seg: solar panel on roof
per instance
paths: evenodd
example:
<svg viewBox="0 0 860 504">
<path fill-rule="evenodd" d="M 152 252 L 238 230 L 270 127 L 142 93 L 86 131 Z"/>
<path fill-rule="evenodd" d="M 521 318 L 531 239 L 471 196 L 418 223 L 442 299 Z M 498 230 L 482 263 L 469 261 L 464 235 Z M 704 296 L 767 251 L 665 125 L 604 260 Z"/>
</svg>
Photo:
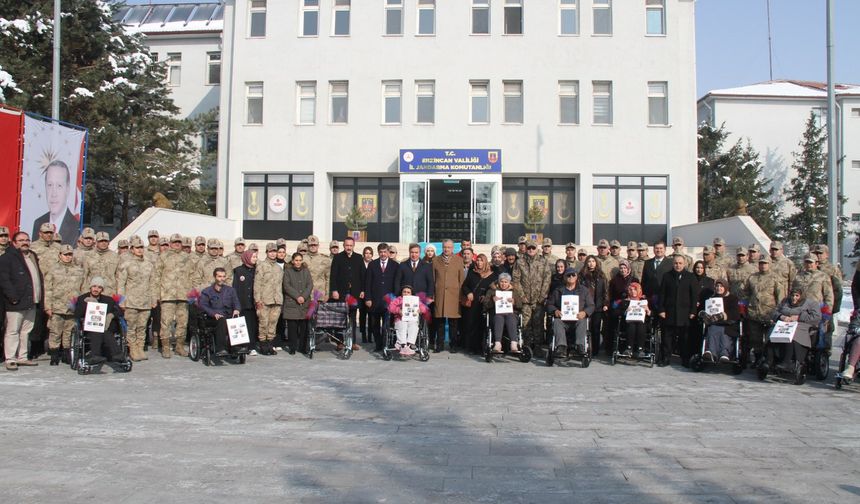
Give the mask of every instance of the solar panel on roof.
<svg viewBox="0 0 860 504">
<path fill-rule="evenodd" d="M 131 8 L 129 12 L 123 22 L 128 25 L 136 25 L 140 23 L 146 17 L 149 12 L 151 8 L 150 6 L 136 6 Z"/>
<path fill-rule="evenodd" d="M 189 16 L 194 9 L 195 5 L 178 5 L 173 11 L 170 16 L 167 20 L 167 22 L 187 22 Z"/>
<path fill-rule="evenodd" d="M 212 20 L 223 20 L 223 5 L 218 5 L 215 14 L 212 16 Z"/>
<path fill-rule="evenodd" d="M 174 8 L 174 7 L 170 5 L 164 6 L 157 6 L 153 8 L 151 14 L 146 18 L 144 22 L 148 24 L 159 23 L 164 23 L 167 17 Z"/>
<path fill-rule="evenodd" d="M 116 22 L 120 22 L 125 16 L 129 11 L 131 8 L 127 6 L 125 6 L 120 8 L 114 13 L 112 17 L 112 21 Z"/>
<path fill-rule="evenodd" d="M 206 4 L 204 5 L 198 5 L 196 12 L 192 15 L 191 21 L 208 21 L 212 15 L 218 5 L 216 4 Z"/>
</svg>

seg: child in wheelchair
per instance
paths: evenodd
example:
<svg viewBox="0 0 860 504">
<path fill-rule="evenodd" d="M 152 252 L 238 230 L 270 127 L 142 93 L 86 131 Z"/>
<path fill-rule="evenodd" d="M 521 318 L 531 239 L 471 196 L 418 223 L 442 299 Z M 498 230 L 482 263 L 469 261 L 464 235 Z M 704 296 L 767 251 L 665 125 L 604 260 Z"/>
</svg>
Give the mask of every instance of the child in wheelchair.
<svg viewBox="0 0 860 504">
<path fill-rule="evenodd" d="M 89 351 L 83 356 L 86 364 L 90 366 L 95 366 L 109 360 L 113 362 L 119 362 L 124 360 L 124 352 L 115 335 L 120 332 L 120 321 L 122 314 L 115 300 L 111 297 L 103 294 L 105 282 L 102 278 L 97 276 L 90 281 L 90 290 L 78 297 L 75 303 L 75 318 L 84 341 L 88 343 Z M 86 320 L 88 306 L 91 302 L 106 305 L 106 310 L 99 309 L 89 315 L 91 324 L 102 327 L 102 332 L 93 329 L 87 330 Z M 107 356 L 102 354 L 106 348 Z"/>
<path fill-rule="evenodd" d="M 418 300 L 417 311 L 411 314 L 405 313 L 405 310 L 411 310 L 416 308 L 411 306 L 404 309 L 404 297 L 409 297 L 413 296 L 413 291 L 412 287 L 408 285 L 404 285 L 399 296 L 389 301 L 388 306 L 388 310 L 394 321 L 393 324 L 396 334 L 395 350 L 399 351 L 402 356 L 410 356 L 416 354 L 416 341 L 418 336 L 420 323 L 420 318 L 423 317 L 425 321 L 430 319 L 430 311 L 426 304 L 420 299 Z M 404 314 L 406 314 L 408 320 L 404 320 Z"/>
<path fill-rule="evenodd" d="M 502 353 L 502 337 L 506 329 L 511 341 L 510 346 L 511 353 L 520 353 L 518 338 L 518 324 L 517 311 L 522 307 L 522 300 L 513 289 L 511 274 L 501 273 L 498 278 L 497 282 L 490 286 L 485 296 L 484 305 L 487 314 L 492 314 L 493 342 L 492 353 Z M 500 292 L 511 292 L 510 299 L 514 309 L 509 313 L 496 313 L 496 303 L 504 299 Z"/>
</svg>

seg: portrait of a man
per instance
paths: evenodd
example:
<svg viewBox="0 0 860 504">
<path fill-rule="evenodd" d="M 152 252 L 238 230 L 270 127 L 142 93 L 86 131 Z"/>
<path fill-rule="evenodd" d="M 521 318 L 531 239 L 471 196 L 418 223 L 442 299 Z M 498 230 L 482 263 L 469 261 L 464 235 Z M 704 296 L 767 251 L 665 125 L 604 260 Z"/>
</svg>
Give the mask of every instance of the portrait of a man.
<svg viewBox="0 0 860 504">
<path fill-rule="evenodd" d="M 63 243 L 73 245 L 79 234 L 79 224 L 68 207 L 68 199 L 71 188 L 71 177 L 69 169 L 65 162 L 58 160 L 54 160 L 46 166 L 44 171 L 45 197 L 48 208 L 48 212 L 36 219 L 33 225 L 33 236 L 38 236 L 38 231 L 43 223 L 53 223 L 55 228 L 62 236 Z"/>
</svg>

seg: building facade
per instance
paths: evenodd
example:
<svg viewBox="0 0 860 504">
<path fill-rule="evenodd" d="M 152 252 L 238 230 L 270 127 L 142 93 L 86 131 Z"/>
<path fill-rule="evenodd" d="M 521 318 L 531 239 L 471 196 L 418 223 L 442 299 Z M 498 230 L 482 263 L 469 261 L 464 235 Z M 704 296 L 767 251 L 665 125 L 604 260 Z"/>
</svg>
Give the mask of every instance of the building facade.
<svg viewBox="0 0 860 504">
<path fill-rule="evenodd" d="M 243 221 L 245 236 L 295 239 L 311 234 L 339 238 L 346 236 L 345 214 L 357 206 L 368 219 L 367 240 L 403 242 L 470 238 L 477 243 L 510 243 L 533 229 L 525 227 L 530 208 L 541 208 L 537 230 L 559 242 L 591 243 L 601 237 L 652 242 L 666 237 L 671 226 L 696 222 L 695 22 L 693 0 L 644 0 L 635 2 L 604 0 L 471 0 L 467 1 L 399 0 L 358 1 L 341 0 L 229 0 L 224 3 L 223 65 L 217 207 L 219 216 Z"/>
</svg>

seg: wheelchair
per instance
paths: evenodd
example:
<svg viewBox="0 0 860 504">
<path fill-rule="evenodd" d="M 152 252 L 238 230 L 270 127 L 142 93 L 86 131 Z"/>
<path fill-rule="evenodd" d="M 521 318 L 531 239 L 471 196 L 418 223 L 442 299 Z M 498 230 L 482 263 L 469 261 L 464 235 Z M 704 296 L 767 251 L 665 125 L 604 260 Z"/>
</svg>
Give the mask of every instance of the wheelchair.
<svg viewBox="0 0 860 504">
<path fill-rule="evenodd" d="M 812 375 L 817 381 L 822 381 L 828 378 L 830 370 L 830 358 L 831 350 L 827 344 L 826 332 L 829 322 L 825 321 L 820 324 L 818 330 L 813 332 L 812 345 L 807 355 L 808 365 L 808 369 L 812 371 Z"/>
<path fill-rule="evenodd" d="M 643 352 L 637 356 L 622 350 L 622 346 L 629 350 L 631 345 L 627 342 L 626 331 L 626 322 L 621 315 L 617 323 L 614 333 L 613 351 L 610 357 L 610 364 L 614 366 L 621 360 L 626 360 L 632 362 L 648 362 L 649 368 L 653 368 L 656 363 L 659 350 L 659 324 L 654 319 L 654 317 L 646 317 L 644 324 L 646 329 L 647 349 L 643 348 Z"/>
<path fill-rule="evenodd" d="M 92 373 L 98 371 L 102 364 L 91 364 L 86 360 L 86 356 L 90 349 L 90 343 L 88 338 L 83 335 L 80 322 L 76 321 L 75 325 L 72 329 L 70 336 L 70 367 L 80 375 L 87 375 Z M 113 334 L 117 344 L 121 351 L 119 360 L 114 361 L 117 366 L 117 370 L 121 372 L 130 372 L 133 366 L 133 362 L 129 356 L 126 337 L 127 325 L 124 319 L 119 318 L 118 322 L 119 330 Z"/>
<path fill-rule="evenodd" d="M 390 313 L 385 312 L 382 331 L 385 341 L 382 355 L 384 360 L 388 361 L 392 360 L 395 354 L 399 354 L 399 350 L 395 346 L 397 339 L 397 334 Z M 430 359 L 428 334 L 426 322 L 420 315 L 418 320 L 419 326 L 418 333 L 415 344 L 416 350 L 415 355 L 421 362 L 425 362 Z"/>
<path fill-rule="evenodd" d="M 497 355 L 501 357 L 508 356 L 517 357 L 521 363 L 526 363 L 530 362 L 533 356 L 532 348 L 528 345 L 523 345 L 523 319 L 521 313 L 516 313 L 517 323 L 516 335 L 512 336 L 504 332 L 501 339 L 502 347 L 502 353 L 493 352 L 494 342 L 492 323 L 494 313 L 485 313 L 485 332 L 483 340 L 484 354 L 485 362 L 492 363 Z M 509 348 L 512 341 L 517 342 L 520 350 L 517 354 L 503 349 Z"/>
<path fill-rule="evenodd" d="M 775 344 L 770 342 L 770 335 L 768 334 L 765 347 L 766 357 L 764 362 L 757 369 L 757 376 L 759 380 L 765 380 L 772 370 L 776 376 L 791 377 L 795 385 L 801 385 L 805 383 L 809 369 L 810 362 L 815 359 L 813 350 L 815 346 L 816 340 L 817 328 L 811 328 L 811 334 L 812 346 L 807 351 L 807 357 L 801 362 L 793 358 L 791 368 L 785 369 L 781 369 L 771 362 L 770 355 L 771 345 Z"/>
<path fill-rule="evenodd" d="M 557 355 L 557 346 L 555 333 L 553 326 L 554 316 L 547 316 L 547 350 L 545 362 L 548 367 L 552 367 L 558 358 L 560 358 L 567 362 L 571 360 L 579 360 L 581 368 L 588 368 L 592 360 L 591 353 L 591 343 L 590 330 L 587 329 L 586 334 L 585 344 L 582 349 L 577 349 L 577 345 L 568 345 L 563 355 Z M 583 320 L 587 328 L 589 327 L 589 318 L 587 317 Z M 568 337 L 568 344 L 571 337 L 575 338 L 575 335 Z"/>
<path fill-rule="evenodd" d="M 315 312 L 308 322 L 307 336 L 308 340 L 308 358 L 313 359 L 317 344 L 319 338 L 325 337 L 342 346 L 339 356 L 342 360 L 347 360 L 353 355 L 353 327 L 349 317 L 349 307 L 347 303 L 342 301 L 330 301 L 325 303 L 319 303 Z"/>
<path fill-rule="evenodd" d="M 719 366 L 720 362 L 716 355 L 710 362 L 704 360 L 704 354 L 709 350 L 707 333 L 708 325 L 701 320 L 702 325 L 702 343 L 698 353 L 693 354 L 689 362 L 691 369 L 696 372 L 700 372 L 704 370 L 705 365 L 708 364 L 715 368 Z M 740 375 L 746 367 L 741 343 L 743 332 L 743 321 L 737 323 L 739 332 L 739 336 L 733 339 L 733 347 L 728 364 L 732 365 L 732 375 Z"/>
<path fill-rule="evenodd" d="M 214 364 L 215 360 L 220 358 L 215 355 L 215 319 L 209 317 L 204 311 L 200 310 L 194 318 L 194 323 L 189 323 L 189 330 L 190 334 L 189 343 L 189 358 L 195 362 L 202 360 L 205 366 L 210 366 Z M 245 347 L 238 349 L 229 349 L 230 354 L 229 358 L 234 360 L 239 364 L 245 364 L 248 351 Z"/>
<path fill-rule="evenodd" d="M 842 373 L 845 369 L 850 351 L 855 342 L 860 336 L 860 315 L 855 315 L 851 320 L 843 342 L 842 351 L 839 360 L 839 366 L 838 370 L 839 374 L 836 375 L 835 386 L 836 389 L 841 389 L 843 385 L 848 384 L 857 379 L 860 372 L 856 369 L 853 377 L 847 378 L 842 377 Z"/>
</svg>

